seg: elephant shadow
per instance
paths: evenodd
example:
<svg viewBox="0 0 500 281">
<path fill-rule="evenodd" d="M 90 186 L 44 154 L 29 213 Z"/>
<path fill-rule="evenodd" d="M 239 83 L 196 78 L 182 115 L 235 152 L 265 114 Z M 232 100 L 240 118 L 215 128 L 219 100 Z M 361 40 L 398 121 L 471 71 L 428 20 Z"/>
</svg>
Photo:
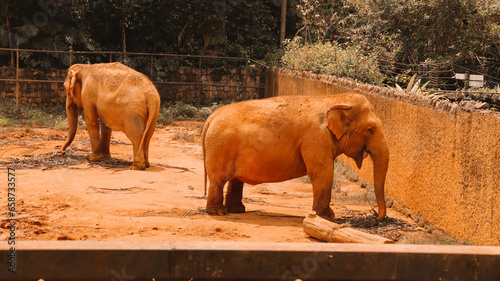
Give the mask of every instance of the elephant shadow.
<svg viewBox="0 0 500 281">
<path fill-rule="evenodd" d="M 302 228 L 304 216 L 291 215 L 282 213 L 268 212 L 260 210 L 251 210 L 244 213 L 230 213 L 224 216 L 210 215 L 211 218 L 216 220 L 223 221 L 239 222 L 240 223 L 253 224 L 261 226 L 274 226 L 291 227 Z"/>
</svg>

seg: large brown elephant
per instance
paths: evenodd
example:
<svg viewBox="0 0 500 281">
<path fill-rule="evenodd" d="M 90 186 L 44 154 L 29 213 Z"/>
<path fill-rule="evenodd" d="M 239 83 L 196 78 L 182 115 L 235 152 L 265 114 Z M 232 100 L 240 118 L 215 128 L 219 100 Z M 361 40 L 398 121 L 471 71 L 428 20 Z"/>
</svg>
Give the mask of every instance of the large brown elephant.
<svg viewBox="0 0 500 281">
<path fill-rule="evenodd" d="M 386 214 L 384 187 L 389 159 L 389 151 L 380 120 L 375 116 L 373 107 L 364 96 L 357 94 L 343 94 L 330 96 L 299 96 L 277 97 L 260 100 L 252 100 L 224 106 L 215 111 L 207 120 L 202 136 L 205 171 L 205 189 L 207 176 L 210 182 L 206 210 L 210 214 L 223 215 L 229 212 L 237 213 L 246 211 L 242 201 L 242 191 L 244 182 L 253 185 L 268 182 L 279 182 L 307 175 L 311 178 L 313 189 L 313 208 L 321 217 L 334 218 L 334 213 L 330 206 L 334 166 L 334 159 L 343 153 L 354 160 L 360 168 L 365 157 L 370 155 L 374 164 L 374 187 L 379 211 L 377 219 L 382 221 Z M 226 182 L 229 182 L 224 205 L 223 198 L 223 189 Z"/>
<path fill-rule="evenodd" d="M 154 132 L 160 106 L 160 98 L 156 88 L 150 80 L 144 75 L 120 63 L 104 63 L 92 65 L 78 64 L 72 65 L 68 70 L 68 74 L 64 84 L 67 96 L 66 101 L 66 107 L 69 126 L 68 139 L 61 149 L 63 153 L 72 142 L 77 130 L 78 117 L 84 110 L 84 118 L 90 138 L 92 150 L 90 157 L 91 161 L 102 159 L 110 157 L 109 147 L 112 130 L 123 131 L 131 141 L 133 146 L 134 160 L 131 169 L 142 170 L 150 166 L 148 159 L 150 140 Z"/>
</svg>

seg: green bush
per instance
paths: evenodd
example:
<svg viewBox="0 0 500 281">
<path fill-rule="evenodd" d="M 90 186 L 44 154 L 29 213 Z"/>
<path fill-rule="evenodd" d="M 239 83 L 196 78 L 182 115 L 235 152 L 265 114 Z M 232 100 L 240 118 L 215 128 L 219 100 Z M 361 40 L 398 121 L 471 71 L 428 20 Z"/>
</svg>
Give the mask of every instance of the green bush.
<svg viewBox="0 0 500 281">
<path fill-rule="evenodd" d="M 161 106 L 157 122 L 163 125 L 168 125 L 176 120 L 196 120 L 203 121 L 207 119 L 214 110 L 221 106 L 214 102 L 211 106 L 209 106 L 198 108 L 192 105 L 181 102 L 177 102 L 174 104 L 168 104 Z"/>
<path fill-rule="evenodd" d="M 316 73 L 351 78 L 363 82 L 378 85 L 382 85 L 383 76 L 380 72 L 378 66 L 378 61 L 376 58 L 364 55 L 359 47 L 352 46 L 342 47 L 336 42 L 317 42 L 313 44 L 306 43 L 302 43 L 302 38 L 297 37 L 286 42 L 285 53 L 282 58 L 282 63 L 285 68 L 303 71 L 311 71 Z"/>
</svg>

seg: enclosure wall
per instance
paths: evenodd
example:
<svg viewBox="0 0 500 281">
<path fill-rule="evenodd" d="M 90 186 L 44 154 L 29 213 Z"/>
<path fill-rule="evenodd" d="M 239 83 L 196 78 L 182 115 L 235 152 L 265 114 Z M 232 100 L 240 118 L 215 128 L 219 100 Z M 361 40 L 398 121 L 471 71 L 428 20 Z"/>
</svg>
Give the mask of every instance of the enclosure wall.
<svg viewBox="0 0 500 281">
<path fill-rule="evenodd" d="M 174 103 L 180 101 L 191 104 L 239 100 L 264 97 L 265 69 L 240 68 L 223 70 L 217 69 L 179 68 L 179 69 L 165 73 L 163 78 L 153 77 L 153 81 L 160 95 L 162 102 Z M 64 105 L 66 100 L 65 90 L 63 84 L 67 74 L 67 70 L 59 69 L 48 70 L 26 69 L 19 69 L 19 89 L 18 96 L 16 96 L 16 68 L 1 67 L 0 72 L 0 79 L 10 79 L 10 81 L 0 81 L 0 98 L 13 101 L 17 99 L 20 104 L 33 105 L 45 107 Z"/>
<path fill-rule="evenodd" d="M 377 116 L 381 119 L 390 148 L 390 161 L 386 184 L 386 193 L 399 205 L 406 207 L 424 217 L 431 223 L 453 235 L 460 241 L 483 245 L 500 245 L 500 118 L 498 113 L 485 110 L 475 110 L 475 102 L 463 102 L 459 105 L 444 101 L 439 101 L 419 95 L 411 95 L 384 87 L 378 87 L 329 76 L 278 69 L 273 69 L 268 86 L 269 96 L 293 95 L 329 95 L 355 91 L 362 94 L 374 105 Z M 359 174 L 369 181 L 372 181 L 372 161 L 365 161 Z M 357 170 L 354 161 L 343 156 L 341 160 Z"/>
</svg>

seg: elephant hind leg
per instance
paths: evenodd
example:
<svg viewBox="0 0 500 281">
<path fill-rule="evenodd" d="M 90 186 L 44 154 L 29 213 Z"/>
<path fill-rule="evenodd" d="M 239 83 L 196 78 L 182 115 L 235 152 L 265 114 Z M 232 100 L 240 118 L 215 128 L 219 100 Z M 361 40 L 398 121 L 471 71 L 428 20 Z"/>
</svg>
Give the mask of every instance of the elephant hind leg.
<svg viewBox="0 0 500 281">
<path fill-rule="evenodd" d="M 223 203 L 223 189 L 226 181 L 222 180 L 210 180 L 210 184 L 207 198 L 206 213 L 214 215 L 227 215 L 227 210 Z"/>
<path fill-rule="evenodd" d="M 101 152 L 104 158 L 111 158 L 110 151 L 110 143 L 112 130 L 108 127 L 101 121 L 100 124 L 101 131 L 99 144 Z"/>
<path fill-rule="evenodd" d="M 237 179 L 234 179 L 230 181 L 229 182 L 226 196 L 225 205 L 227 209 L 227 212 L 232 213 L 244 213 L 245 211 L 245 207 L 242 202 L 243 182 Z"/>
<path fill-rule="evenodd" d="M 144 153 L 144 147 L 141 148 L 140 145 L 144 131 L 144 120 L 138 117 L 133 117 L 129 120 L 126 120 L 125 125 L 125 133 L 132 143 L 133 147 L 133 163 L 130 169 L 135 170 L 146 170 L 146 161 Z"/>
<path fill-rule="evenodd" d="M 143 151 L 144 149 L 144 155 L 146 164 L 146 168 L 148 168 L 150 167 L 149 158 L 149 149 L 150 141 L 154 133 L 156 125 L 156 122 L 153 122 L 150 127 L 146 133 L 146 134 L 144 142 L 144 146 Z"/>
</svg>

